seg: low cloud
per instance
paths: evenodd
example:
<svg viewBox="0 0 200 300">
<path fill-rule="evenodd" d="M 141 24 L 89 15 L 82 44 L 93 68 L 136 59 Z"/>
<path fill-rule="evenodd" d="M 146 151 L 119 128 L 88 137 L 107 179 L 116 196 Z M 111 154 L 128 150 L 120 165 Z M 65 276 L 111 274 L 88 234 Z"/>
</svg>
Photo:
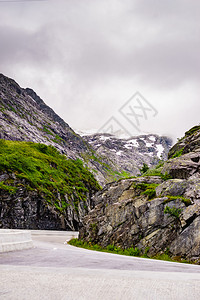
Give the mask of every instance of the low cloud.
<svg viewBox="0 0 200 300">
<path fill-rule="evenodd" d="M 0 3 L 0 37 L 1 41 L 0 58 L 1 72 L 13 78 L 25 87 L 29 86 L 34 88 L 44 99 L 51 106 L 71 125 L 76 128 L 98 127 L 102 117 L 98 111 L 105 112 L 105 118 L 113 113 L 113 106 L 107 102 L 116 101 L 114 108 L 121 106 L 123 95 L 125 99 L 137 90 L 148 94 L 149 98 L 153 99 L 153 104 L 158 106 L 162 116 L 171 114 L 178 126 L 173 134 L 178 135 L 182 128 L 198 122 L 199 101 L 197 97 L 200 67 L 199 63 L 200 33 L 199 17 L 200 5 L 197 1 L 183 1 L 129 0 L 122 2 L 118 0 L 102 1 L 86 0 L 82 2 L 78 1 L 55 1 L 27 1 L 28 3 Z M 182 120 L 179 112 L 182 103 L 187 103 L 182 97 L 188 93 L 192 94 L 191 118 L 185 113 L 188 109 L 187 104 L 182 110 L 182 114 L 186 115 L 187 120 Z M 158 118 L 160 133 L 174 130 Z M 173 108 L 175 113 L 170 114 L 169 104 L 173 96 Z"/>
</svg>

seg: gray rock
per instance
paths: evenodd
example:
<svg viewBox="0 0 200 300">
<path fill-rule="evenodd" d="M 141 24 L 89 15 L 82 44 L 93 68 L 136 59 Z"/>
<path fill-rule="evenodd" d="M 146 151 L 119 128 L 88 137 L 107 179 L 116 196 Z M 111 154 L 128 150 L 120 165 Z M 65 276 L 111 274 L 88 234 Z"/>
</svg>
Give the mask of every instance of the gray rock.
<svg viewBox="0 0 200 300">
<path fill-rule="evenodd" d="M 193 152 L 182 155 L 179 157 L 173 159 L 169 159 L 164 165 L 162 171 L 163 174 L 167 173 L 171 175 L 173 178 L 186 179 L 187 179 L 192 176 L 195 175 L 199 176 L 200 165 L 200 161 L 196 159 L 200 157 L 200 152 Z"/>
<path fill-rule="evenodd" d="M 171 180 L 164 182 L 158 177 L 143 177 L 121 181 L 107 185 L 103 190 L 97 193 L 94 197 L 95 208 L 89 212 L 89 214 L 83 218 L 83 226 L 80 231 L 80 238 L 97 243 L 104 247 L 114 243 L 114 244 L 123 248 L 133 247 L 137 247 L 144 253 L 148 250 L 148 255 L 153 255 L 167 251 L 170 251 L 171 255 L 179 255 L 184 258 L 190 259 L 194 259 L 194 253 L 200 255 L 200 248 L 198 249 L 197 219 L 200 213 L 199 204 L 195 204 L 188 206 L 183 202 L 181 196 L 177 194 L 179 192 L 183 195 L 190 186 L 185 180 Z M 142 183 L 149 184 L 158 184 L 157 191 L 157 195 L 154 199 L 150 200 L 144 195 L 142 190 L 138 191 L 137 185 Z M 186 246 L 182 247 L 186 228 L 188 228 L 188 233 L 187 238 L 191 240 L 195 234 L 195 242 L 194 247 Z M 177 217 L 171 213 L 163 213 L 168 205 L 170 211 L 178 211 Z M 177 196 L 174 200 L 168 199 L 169 194 Z"/>
<path fill-rule="evenodd" d="M 156 194 L 158 197 L 161 196 L 165 196 L 169 195 L 174 196 L 182 196 L 185 192 L 187 188 L 189 185 L 187 181 L 188 180 L 176 179 L 170 179 L 172 180 L 168 180 L 159 185 L 156 189 Z"/>
</svg>

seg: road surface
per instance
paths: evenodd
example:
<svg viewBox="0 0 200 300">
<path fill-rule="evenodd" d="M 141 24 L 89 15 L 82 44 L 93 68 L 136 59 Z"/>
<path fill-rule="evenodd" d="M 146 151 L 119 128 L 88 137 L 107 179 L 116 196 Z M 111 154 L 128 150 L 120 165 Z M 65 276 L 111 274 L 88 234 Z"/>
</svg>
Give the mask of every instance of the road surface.
<svg viewBox="0 0 200 300">
<path fill-rule="evenodd" d="M 34 248 L 26 250 L 4 253 L 0 254 L 0 300 L 11 299 L 58 300 L 111 300 L 130 300 L 134 299 L 141 300 L 164 300 L 181 299 L 200 300 L 200 266 L 144 259 L 99 252 L 73 247 L 64 242 L 72 237 L 71 232 L 36 232 L 32 231 L 32 236 L 34 244 Z"/>
</svg>

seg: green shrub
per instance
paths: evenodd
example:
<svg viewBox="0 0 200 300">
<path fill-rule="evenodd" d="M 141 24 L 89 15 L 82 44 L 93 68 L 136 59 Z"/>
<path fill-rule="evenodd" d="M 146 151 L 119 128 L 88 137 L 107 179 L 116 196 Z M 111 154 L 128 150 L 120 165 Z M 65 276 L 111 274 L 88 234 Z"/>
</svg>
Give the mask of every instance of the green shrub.
<svg viewBox="0 0 200 300">
<path fill-rule="evenodd" d="M 17 187 L 12 186 L 4 184 L 4 182 L 0 182 L 0 190 L 3 190 L 9 192 L 9 194 L 15 194 L 17 190 Z"/>
<path fill-rule="evenodd" d="M 145 163 L 143 163 L 143 165 L 141 169 L 140 170 L 141 174 L 142 174 L 146 173 L 149 169 L 149 166 Z"/>
<path fill-rule="evenodd" d="M 139 256 L 140 255 L 140 251 L 139 248 L 135 247 L 136 248 L 130 247 L 132 248 L 128 248 L 129 254 L 131 256 Z"/>
<path fill-rule="evenodd" d="M 178 200 L 178 199 L 182 201 L 186 206 L 188 206 L 192 204 L 191 200 L 188 198 L 186 198 L 182 196 L 175 196 L 167 195 L 168 199 L 163 202 L 166 203 L 167 203 L 174 200 Z"/>
<path fill-rule="evenodd" d="M 140 250 L 136 247 L 131 247 L 126 249 L 122 249 L 122 248 L 113 244 L 111 244 L 106 247 L 101 247 L 101 246 L 97 244 L 93 244 L 90 242 L 86 242 L 82 240 L 78 239 L 71 239 L 68 243 L 71 245 L 88 249 L 97 251 L 113 253 L 118 254 L 132 256 L 139 256 L 140 254 Z"/>
<path fill-rule="evenodd" d="M 156 197 L 156 186 L 157 188 L 158 184 L 150 184 L 144 183 L 140 183 L 132 186 L 137 190 L 141 190 L 142 191 L 141 194 L 148 196 L 149 201 L 150 200 Z"/>
<path fill-rule="evenodd" d="M 166 206 L 164 210 L 165 215 L 166 214 L 169 214 L 169 216 L 172 216 L 178 219 L 179 218 L 182 211 L 182 209 L 174 207 L 171 207 L 171 208 L 168 206 Z"/>
<path fill-rule="evenodd" d="M 154 188 L 150 188 L 148 189 L 143 192 L 142 193 L 142 194 L 147 195 L 149 200 L 155 198 L 156 196 L 156 192 Z"/>
</svg>

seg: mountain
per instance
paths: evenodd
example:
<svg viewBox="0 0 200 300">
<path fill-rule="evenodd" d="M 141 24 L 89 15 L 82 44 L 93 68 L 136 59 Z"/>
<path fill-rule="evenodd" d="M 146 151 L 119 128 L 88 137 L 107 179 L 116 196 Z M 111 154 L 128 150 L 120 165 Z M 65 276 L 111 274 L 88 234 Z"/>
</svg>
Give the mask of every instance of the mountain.
<svg viewBox="0 0 200 300">
<path fill-rule="evenodd" d="M 107 182 L 138 174 L 144 162 L 151 166 L 158 162 L 160 158 L 165 159 L 172 142 L 167 138 L 154 135 L 135 137 L 125 140 L 106 135 L 95 135 L 88 137 L 82 137 L 73 131 L 73 129 L 50 108 L 44 102 L 31 88 L 22 88 L 12 79 L 0 74 L 0 216 L 0 228 L 27 228 L 50 229 L 78 229 L 85 215 L 94 208 L 93 195 L 101 189 L 99 185 L 103 186 Z"/>
<path fill-rule="evenodd" d="M 170 139 L 166 137 L 160 137 L 156 135 L 146 135 L 138 137 L 134 137 L 128 140 L 115 138 L 115 137 L 103 134 L 102 135 L 96 134 L 82 137 L 73 131 L 73 129 L 50 108 L 44 102 L 31 88 L 22 88 L 12 79 L 0 74 L 0 138 L 3 139 L 17 141 L 31 141 L 37 143 L 42 143 L 53 146 L 61 153 L 72 159 L 81 159 L 88 167 L 98 181 L 102 186 L 106 183 L 124 177 L 133 176 L 139 174 L 143 163 L 147 163 L 149 166 L 153 166 L 161 159 L 166 159 L 167 155 L 172 143 Z"/>
<path fill-rule="evenodd" d="M 0 138 L 3 139 L 17 141 L 31 141 L 37 143 L 43 143 L 55 147 L 60 153 L 65 154 L 68 158 L 75 159 L 79 158 L 85 162 L 102 186 L 106 182 L 107 170 L 110 166 L 105 166 L 101 157 L 96 158 L 95 151 L 83 138 L 73 131 L 74 130 L 49 107 L 44 102 L 33 90 L 29 88 L 23 89 L 12 79 L 0 74 Z"/>
<path fill-rule="evenodd" d="M 110 245 L 119 246 L 123 248 L 136 247 L 141 254 L 151 257 L 159 254 L 168 255 L 181 261 L 185 260 L 200 264 L 200 158 L 200 126 L 195 126 L 184 134 L 186 135 L 177 142 L 171 149 L 169 153 L 169 159 L 155 168 L 148 171 L 142 176 L 135 178 L 125 179 L 112 183 L 107 184 L 102 191 L 97 192 L 93 198 L 95 206 L 83 219 L 83 225 L 80 231 L 79 238 L 92 243 L 97 243 L 103 247 Z"/>
<path fill-rule="evenodd" d="M 50 108 L 43 101 L 34 91 L 28 88 L 26 89 L 21 88 L 15 81 L 1 74 L 0 75 L 0 129 L 1 127 L 0 136 L 1 139 L 5 139 L 23 141 L 31 141 L 51 145 L 58 149 L 61 153 L 65 154 L 70 158 L 75 158 L 80 157 L 81 153 L 85 151 L 90 151 L 90 147 L 85 143 L 83 139 L 72 130 L 67 123 L 63 120 Z"/>
<path fill-rule="evenodd" d="M 128 139 L 116 138 L 115 136 L 108 134 L 102 134 L 98 134 L 88 135 L 82 135 L 83 138 L 95 149 L 96 153 L 105 159 L 106 161 L 114 166 L 119 174 L 115 173 L 117 179 L 120 173 L 125 174 L 128 176 L 134 176 L 140 174 L 140 170 L 144 163 L 151 167 L 152 167 L 158 164 L 160 160 L 166 160 L 168 155 L 169 150 L 172 144 L 172 140 L 168 137 L 155 135 L 156 134 L 143 135 L 132 137 Z"/>
</svg>

